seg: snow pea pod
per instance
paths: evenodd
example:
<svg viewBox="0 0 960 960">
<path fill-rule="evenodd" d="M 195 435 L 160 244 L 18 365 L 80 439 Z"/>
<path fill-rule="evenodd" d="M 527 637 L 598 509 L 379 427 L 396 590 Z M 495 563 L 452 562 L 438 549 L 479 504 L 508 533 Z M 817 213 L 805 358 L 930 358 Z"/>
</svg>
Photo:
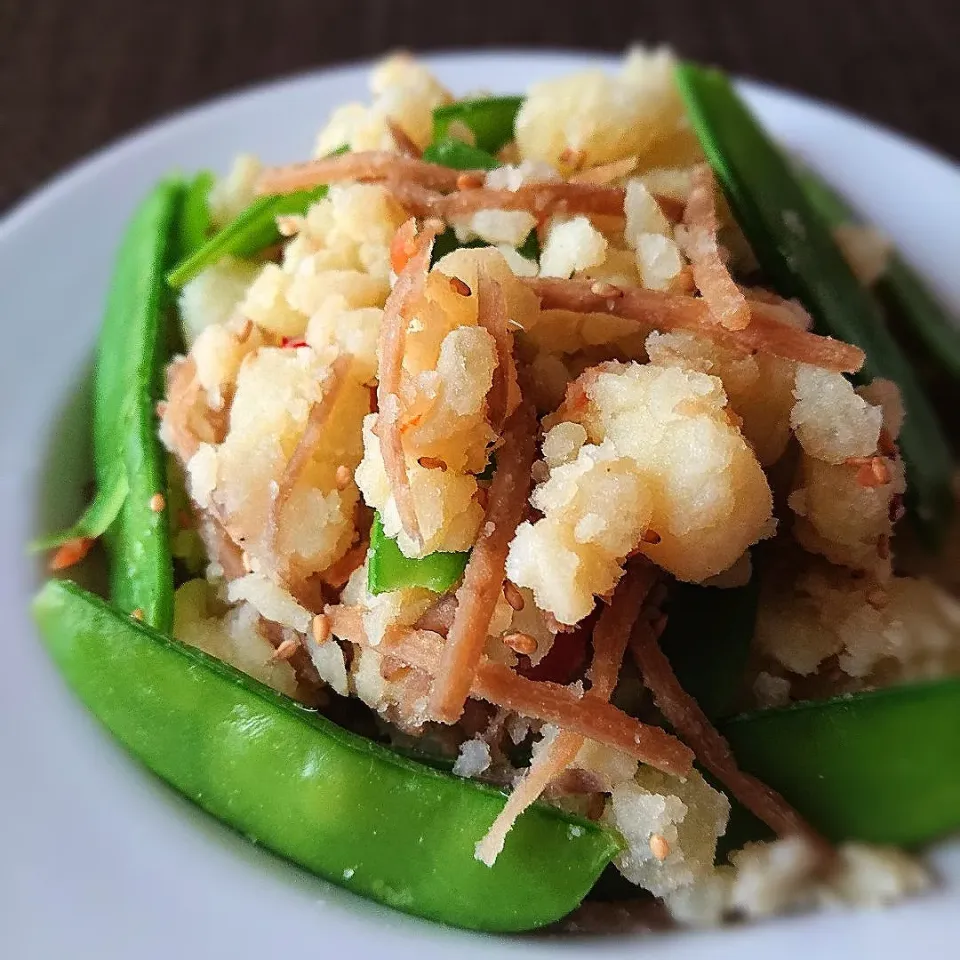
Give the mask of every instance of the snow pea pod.
<svg viewBox="0 0 960 960">
<path fill-rule="evenodd" d="M 885 270 L 873 285 L 872 290 L 894 318 L 905 320 L 925 346 L 929 357 L 951 376 L 960 380 L 960 326 L 940 302 L 924 280 L 898 253 L 894 252 Z M 821 178 L 809 170 L 801 170 L 800 175 L 808 196 L 822 217 L 834 228 L 846 224 L 859 222 L 859 218 L 842 197 L 838 194 Z"/>
<path fill-rule="evenodd" d="M 211 216 L 209 206 L 209 195 L 214 183 L 214 174 L 209 171 L 201 171 L 186 185 L 177 231 L 177 257 L 181 260 L 189 256 L 202 247 L 208 238 L 211 228 Z"/>
<path fill-rule="evenodd" d="M 474 135 L 476 147 L 493 155 L 514 137 L 514 122 L 524 98 L 520 96 L 494 96 L 462 100 L 436 108 L 433 112 L 433 141 L 449 136 L 450 125 L 458 121 L 471 130 Z"/>
<path fill-rule="evenodd" d="M 423 153 L 423 159 L 428 162 L 460 170 L 491 170 L 500 165 L 496 157 L 488 152 L 449 137 L 444 137 L 430 144 Z"/>
<path fill-rule="evenodd" d="M 750 581 L 744 586 L 724 589 L 677 582 L 671 588 L 664 611 L 668 616 L 667 625 L 659 643 L 670 661 L 682 687 L 695 698 L 710 719 L 731 715 L 742 682 L 753 637 L 759 592 L 759 579 L 755 570 Z"/>
<path fill-rule="evenodd" d="M 258 843 L 343 887 L 408 913 L 462 927 L 491 931 L 521 931 L 553 922 L 577 906 L 621 845 L 619 838 L 595 824 L 540 805 L 521 817 L 493 869 L 474 859 L 474 845 L 501 808 L 505 797 L 495 789 L 421 765 L 341 728 L 226 665 L 130 619 L 68 581 L 52 581 L 45 586 L 34 601 L 34 613 L 50 654 L 79 698 L 138 760 L 204 809 Z"/>
<path fill-rule="evenodd" d="M 916 374 L 886 326 L 878 305 L 856 278 L 833 239 L 830 228 L 816 210 L 789 164 L 738 96 L 724 73 L 685 62 L 677 68 L 677 81 L 691 119 L 705 153 L 764 272 L 782 296 L 798 298 L 812 314 L 820 330 L 860 346 L 866 352 L 865 378 L 887 377 L 899 385 L 907 415 L 899 441 L 907 468 L 909 508 L 927 543 L 938 545 L 954 504 L 951 488 L 953 467 L 949 447 Z"/>
<path fill-rule="evenodd" d="M 165 630 L 173 621 L 173 578 L 166 508 L 155 509 L 154 495 L 166 491 L 165 460 L 158 436 L 155 408 L 160 392 L 163 366 L 167 358 L 171 312 L 163 277 L 170 261 L 183 192 L 182 181 L 168 180 L 160 183 L 139 206 L 128 226 L 120 246 L 98 345 L 94 389 L 93 449 L 97 488 L 112 503 L 123 501 L 104 533 L 108 558 L 112 601 L 128 613 L 139 608 L 146 622 Z M 127 494 L 119 498 L 117 485 L 126 484 Z"/>
<path fill-rule="evenodd" d="M 401 551 L 395 540 L 385 534 L 379 512 L 375 516 L 371 532 L 370 548 L 368 564 L 368 586 L 371 593 L 376 594 L 415 587 L 421 587 L 443 594 L 463 576 L 469 553 L 436 552 L 418 559 L 407 558 Z"/>
<path fill-rule="evenodd" d="M 898 686 L 819 702 L 810 702 L 739 716 L 720 726 L 742 767 L 781 793 L 802 815 L 833 841 L 850 840 L 911 846 L 928 842 L 960 829 L 960 679 L 954 678 Z"/>
<path fill-rule="evenodd" d="M 167 276 L 167 284 L 176 289 L 181 288 L 203 270 L 219 261 L 223 256 L 249 257 L 281 241 L 281 236 L 276 226 L 276 218 L 282 215 L 303 214 L 315 202 L 325 197 L 328 188 L 324 185 L 313 189 L 298 191 L 288 194 L 259 197 L 198 249 L 181 261 Z"/>
</svg>

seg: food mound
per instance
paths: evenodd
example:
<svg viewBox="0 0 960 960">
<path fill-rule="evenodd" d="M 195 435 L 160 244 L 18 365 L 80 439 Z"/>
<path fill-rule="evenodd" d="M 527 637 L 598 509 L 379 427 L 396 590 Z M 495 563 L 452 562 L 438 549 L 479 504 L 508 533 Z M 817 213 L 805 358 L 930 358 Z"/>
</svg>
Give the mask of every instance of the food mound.
<svg viewBox="0 0 960 960">
<path fill-rule="evenodd" d="M 633 50 L 614 76 L 597 70 L 535 84 L 525 97 L 455 97 L 411 57 L 393 56 L 373 71 L 371 103 L 340 106 L 317 137 L 314 160 L 272 169 L 245 155 L 200 198 L 207 223 L 172 275 L 184 347 L 167 365 L 157 416 L 171 471 L 164 499 L 177 575 L 171 634 L 394 751 L 505 791 L 506 802 L 468 838 L 476 860 L 486 871 L 510 848 L 516 825 L 546 804 L 615 838 L 614 865 L 568 925 L 610 928 L 612 894 L 619 916 L 701 925 L 822 904 L 882 904 L 923 889 L 930 880 L 921 862 L 902 850 L 959 824 L 941 810 L 915 835 L 857 811 L 868 805 L 901 813 L 856 747 L 889 703 L 960 669 L 960 613 L 946 557 L 925 553 L 913 528 L 949 525 L 930 505 L 936 494 L 919 429 L 938 430 L 921 391 L 854 327 L 831 326 L 831 293 L 864 298 L 894 255 L 870 227 L 823 225 L 824 274 L 784 280 L 804 265 L 763 240 L 763 217 L 733 192 L 737 154 L 717 160 L 695 105 L 697 67 L 679 68 L 669 53 Z M 790 208 L 778 226 L 805 252 L 817 246 Z M 900 722 L 925 724 L 921 695 Z"/>
</svg>

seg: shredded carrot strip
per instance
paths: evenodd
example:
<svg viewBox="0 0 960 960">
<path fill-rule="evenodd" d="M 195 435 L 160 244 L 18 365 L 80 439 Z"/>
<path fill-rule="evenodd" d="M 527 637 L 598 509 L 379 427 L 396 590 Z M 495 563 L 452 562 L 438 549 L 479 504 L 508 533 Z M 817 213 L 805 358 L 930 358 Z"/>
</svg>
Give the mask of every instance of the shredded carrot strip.
<svg viewBox="0 0 960 960">
<path fill-rule="evenodd" d="M 379 337 L 379 354 L 378 415 L 377 428 L 385 470 L 404 531 L 416 544 L 421 542 L 419 525 L 404 457 L 400 427 L 400 393 L 402 365 L 410 305 L 419 297 L 427 274 L 432 243 L 441 228 L 440 223 L 428 222 L 416 239 L 417 249 L 404 266 L 385 304 Z M 409 229 L 404 225 L 401 230 Z"/>
<path fill-rule="evenodd" d="M 508 415 L 513 412 L 520 401 L 516 367 L 513 354 L 513 336 L 509 329 L 506 302 L 500 286 L 487 272 L 485 267 L 481 266 L 478 281 L 478 304 L 477 323 L 490 333 L 496 343 L 498 363 L 494 373 L 492 386 L 488 394 L 488 417 L 493 430 L 499 434 Z"/>
<path fill-rule="evenodd" d="M 631 631 L 644 600 L 656 578 L 651 567 L 637 567 L 627 572 L 618 585 L 611 604 L 602 611 L 593 632 L 593 659 L 588 671 L 591 688 L 585 696 L 607 702 L 615 688 Z M 560 730 L 552 741 L 537 753 L 527 772 L 511 793 L 504 807 L 476 848 L 475 857 L 491 867 L 503 848 L 507 835 L 519 816 L 538 799 L 549 784 L 573 762 L 586 740 L 582 735 L 568 730 Z"/>
<path fill-rule="evenodd" d="M 460 717 L 482 654 L 493 612 L 502 591 L 508 547 L 516 532 L 530 488 L 532 464 L 535 456 L 536 419 L 532 406 L 523 405 L 507 421 L 490 490 L 485 519 L 465 570 L 462 584 L 457 592 L 458 604 L 437 671 L 427 711 L 434 719 L 447 723 L 456 722 Z"/>
<path fill-rule="evenodd" d="M 638 760 L 679 776 L 685 776 L 692 767 L 692 752 L 681 742 L 661 728 L 643 724 L 609 704 L 592 697 L 579 697 L 569 688 L 545 681 L 533 681 L 520 676 L 504 665 L 482 661 L 477 669 L 471 690 L 472 696 L 530 718 L 552 723 L 621 751 Z M 407 628 L 389 629 L 376 649 L 426 673 L 435 674 L 443 652 L 445 638 L 428 630 Z M 323 610 L 330 620 L 331 630 L 337 637 L 359 645 L 368 645 L 360 608 L 347 605 L 330 605 Z"/>
<path fill-rule="evenodd" d="M 386 123 L 396 146 L 401 155 L 419 160 L 422 156 L 422 152 L 418 146 L 401 126 L 392 119 L 388 117 Z"/>
<path fill-rule="evenodd" d="M 650 690 L 658 707 L 666 719 L 693 749 L 698 760 L 727 787 L 738 800 L 779 835 L 802 835 L 825 854 L 833 853 L 829 843 L 809 824 L 773 789 L 740 769 L 727 741 L 710 722 L 696 701 L 680 685 L 669 661 L 660 649 L 654 627 L 643 621 L 634 630 L 630 640 L 631 651 L 642 674 L 644 683 Z"/>
<path fill-rule="evenodd" d="M 708 164 L 700 164 L 693 170 L 692 185 L 684 215 L 685 230 L 678 232 L 684 251 L 691 262 L 694 281 L 712 311 L 725 328 L 735 331 L 743 330 L 750 323 L 751 313 L 747 300 L 731 276 L 721 257 L 717 239 L 718 228 L 715 199 L 715 182 Z"/>
<path fill-rule="evenodd" d="M 270 503 L 267 522 L 268 540 L 274 553 L 276 552 L 280 521 L 285 507 L 299 479 L 323 441 L 327 423 L 335 407 L 353 361 L 352 354 L 342 354 L 332 363 L 323 383 L 321 399 L 311 406 L 304 429 L 290 458 L 286 464 Z"/>
<path fill-rule="evenodd" d="M 633 287 L 619 287 L 617 296 L 593 292 L 594 281 L 575 279 L 522 278 L 522 282 L 540 297 L 542 309 L 564 309 L 587 313 L 602 312 L 625 318 L 661 330 L 683 329 L 692 331 L 746 353 L 762 352 L 840 372 L 857 372 L 864 362 L 864 353 L 859 348 L 841 341 L 800 330 L 783 319 L 784 307 L 750 300 L 751 322 L 743 331 L 728 330 L 714 317 L 705 299 Z"/>
<path fill-rule="evenodd" d="M 286 193 L 344 180 L 371 181 L 391 179 L 409 181 L 433 190 L 451 191 L 456 189 L 457 180 L 464 172 L 392 152 L 367 151 L 363 152 L 351 152 L 287 166 L 267 169 L 262 172 L 257 183 L 257 193 L 262 194 Z M 483 171 L 475 171 L 482 176 Z"/>
<path fill-rule="evenodd" d="M 48 563 L 48 568 L 51 572 L 55 572 L 67 569 L 81 562 L 89 553 L 95 541 L 93 537 L 77 537 L 62 544 L 55 552 Z"/>
</svg>

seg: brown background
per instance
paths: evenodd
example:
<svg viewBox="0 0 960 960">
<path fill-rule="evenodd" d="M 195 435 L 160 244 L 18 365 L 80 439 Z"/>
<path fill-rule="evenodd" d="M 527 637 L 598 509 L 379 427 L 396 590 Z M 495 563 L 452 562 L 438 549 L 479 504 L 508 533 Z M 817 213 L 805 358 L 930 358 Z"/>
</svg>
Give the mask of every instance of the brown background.
<svg viewBox="0 0 960 960">
<path fill-rule="evenodd" d="M 634 39 L 670 43 L 685 55 L 713 61 L 734 71 L 829 99 L 923 140 L 956 158 L 960 157 L 960 0 L 578 0 L 474 0 L 466 3 L 438 0 L 275 0 L 271 3 L 236 0 L 0 0 L 0 212 L 68 163 L 133 128 L 186 105 L 240 85 L 335 62 L 371 56 L 392 48 L 431 49 L 514 45 L 618 50 Z"/>
</svg>

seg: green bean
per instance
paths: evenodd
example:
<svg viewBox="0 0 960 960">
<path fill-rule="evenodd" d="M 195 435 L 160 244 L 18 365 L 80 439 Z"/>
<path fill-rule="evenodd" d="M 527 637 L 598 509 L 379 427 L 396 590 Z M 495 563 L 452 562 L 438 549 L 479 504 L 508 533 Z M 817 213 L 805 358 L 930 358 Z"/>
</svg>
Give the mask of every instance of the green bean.
<svg viewBox="0 0 960 960">
<path fill-rule="evenodd" d="M 128 494 L 129 486 L 125 472 L 119 462 L 113 462 L 111 476 L 104 475 L 98 487 L 94 498 L 77 521 L 64 531 L 37 538 L 30 543 L 29 548 L 32 552 L 40 552 L 54 549 L 72 540 L 83 538 L 95 539 L 100 537 L 116 519 Z"/>
<path fill-rule="evenodd" d="M 53 581 L 44 586 L 33 606 L 46 647 L 73 690 L 102 723 L 143 764 L 205 810 L 259 844 L 352 891 L 411 914 L 462 927 L 490 931 L 521 931 L 556 921 L 578 905 L 622 843 L 616 835 L 594 823 L 538 804 L 517 821 L 498 860 L 491 869 L 474 858 L 474 846 L 504 805 L 504 795 L 493 788 L 410 761 L 388 749 L 345 730 L 217 660 L 144 627 L 69 582 Z"/>
<path fill-rule="evenodd" d="M 514 138 L 514 125 L 516 116 L 525 98 L 519 96 L 496 96 L 462 100 L 435 109 L 433 113 L 433 141 L 449 136 L 449 127 L 455 122 L 460 122 L 470 129 L 475 136 L 475 147 L 493 154 Z"/>
<path fill-rule="evenodd" d="M 677 69 L 677 80 L 694 127 L 708 159 L 765 274 L 784 297 L 797 297 L 812 314 L 820 330 L 862 347 L 867 357 L 863 372 L 866 377 L 887 377 L 899 385 L 907 415 L 899 440 L 908 472 L 908 506 L 925 540 L 932 546 L 940 542 L 954 503 L 951 486 L 953 468 L 949 448 L 915 372 L 886 327 L 880 308 L 853 274 L 833 238 L 829 227 L 816 211 L 788 163 L 738 97 L 726 75 L 685 62 Z"/>
<path fill-rule="evenodd" d="M 780 792 L 796 809 L 829 838 L 911 846 L 929 842 L 960 828 L 960 679 L 952 678 L 898 686 L 819 702 L 808 702 L 738 717 L 720 725 L 742 767 Z"/>
<path fill-rule="evenodd" d="M 414 587 L 421 587 L 439 593 L 444 593 L 462 577 L 469 555 L 465 553 L 435 552 L 419 559 L 407 558 L 401 551 L 395 540 L 385 534 L 380 516 L 376 513 L 371 531 L 371 539 L 368 566 L 368 586 L 371 593 L 376 594 Z"/>
<path fill-rule="evenodd" d="M 95 380 L 93 440 L 95 473 L 98 488 L 112 507 L 118 498 L 118 476 L 123 475 L 128 491 L 104 535 L 109 560 L 111 598 L 124 611 L 140 610 L 146 622 L 164 630 L 171 626 L 173 609 L 173 579 L 166 508 L 156 509 L 155 495 L 166 491 L 164 456 L 158 436 L 155 408 L 160 393 L 162 369 L 167 358 L 168 328 L 171 312 L 163 279 L 170 259 L 183 192 L 182 182 L 169 180 L 158 185 L 137 209 L 127 228 L 119 250 L 98 345 Z"/>
<path fill-rule="evenodd" d="M 960 322 L 946 310 L 921 276 L 895 251 L 886 268 L 873 286 L 873 291 L 891 315 L 891 319 L 904 319 L 926 347 L 927 356 L 954 378 L 960 379 Z M 859 219 L 843 198 L 838 194 L 821 178 L 809 170 L 802 170 L 799 174 L 811 202 L 832 228 L 849 223 L 858 223 Z"/>
</svg>

